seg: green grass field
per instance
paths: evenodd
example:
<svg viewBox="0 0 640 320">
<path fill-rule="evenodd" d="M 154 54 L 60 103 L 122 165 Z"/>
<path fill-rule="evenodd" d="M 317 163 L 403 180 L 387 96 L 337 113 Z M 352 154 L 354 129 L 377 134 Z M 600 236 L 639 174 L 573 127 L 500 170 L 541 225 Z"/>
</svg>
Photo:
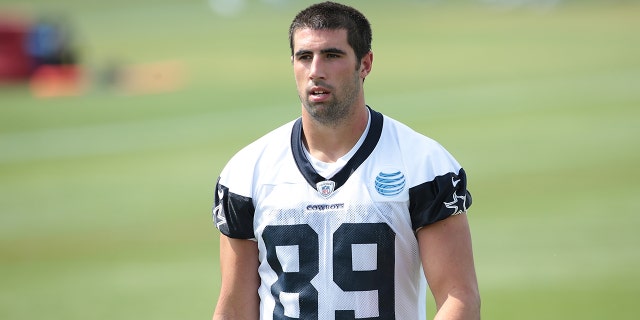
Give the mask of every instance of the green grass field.
<svg viewBox="0 0 640 320">
<path fill-rule="evenodd" d="M 298 0 L 275 8 L 255 0 L 235 18 L 215 15 L 205 1 L 149 0 L 131 1 L 31 0 L 29 4 L 0 0 L 0 8 L 37 13 L 64 13 L 73 23 L 81 41 L 84 64 L 93 77 L 113 59 L 132 64 L 168 60 L 182 61 L 189 79 L 181 90 L 158 94 L 126 96 L 96 85 L 79 97 L 35 99 L 26 86 L 0 86 L 0 319 L 208 319 L 213 311 L 219 284 L 216 231 L 210 220 L 214 181 L 229 157 L 247 143 L 300 114 L 288 55 L 287 28 L 292 16 L 305 5 Z M 551 8 L 532 5 L 515 7 L 482 5 L 480 1 L 359 1 L 349 1 L 369 16 L 374 28 L 374 69 L 365 86 L 368 104 L 443 143 L 467 169 L 474 200 L 470 216 L 485 319 L 636 319 L 640 289 L 640 168 L 640 3 L 632 1 L 564 1 Z"/>
</svg>

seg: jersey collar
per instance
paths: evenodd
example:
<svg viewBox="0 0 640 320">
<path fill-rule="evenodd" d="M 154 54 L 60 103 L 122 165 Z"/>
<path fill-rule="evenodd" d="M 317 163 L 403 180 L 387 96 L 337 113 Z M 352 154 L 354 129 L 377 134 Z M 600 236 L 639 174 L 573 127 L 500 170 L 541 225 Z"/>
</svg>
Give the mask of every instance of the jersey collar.
<svg viewBox="0 0 640 320">
<path fill-rule="evenodd" d="M 294 160 L 299 170 L 309 184 L 315 189 L 320 182 L 331 181 L 335 182 L 334 190 L 340 188 L 348 179 L 353 172 L 366 160 L 376 147 L 381 135 L 383 124 L 383 118 L 382 114 L 373 110 L 367 106 L 370 110 L 371 122 L 369 130 L 363 143 L 350 160 L 346 163 L 344 167 L 339 171 L 330 179 L 326 179 L 317 173 L 305 155 L 302 137 L 302 118 L 297 119 L 293 127 L 291 137 L 291 147 Z"/>
</svg>

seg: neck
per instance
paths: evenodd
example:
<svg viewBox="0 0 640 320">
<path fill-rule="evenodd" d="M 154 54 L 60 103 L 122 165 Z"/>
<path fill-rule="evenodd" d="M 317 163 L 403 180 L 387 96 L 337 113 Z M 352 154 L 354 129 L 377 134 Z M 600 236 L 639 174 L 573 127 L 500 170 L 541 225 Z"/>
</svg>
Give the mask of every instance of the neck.
<svg viewBox="0 0 640 320">
<path fill-rule="evenodd" d="M 339 123 L 334 125 L 328 126 L 320 123 L 311 118 L 303 109 L 302 119 L 303 127 L 303 140 L 310 154 L 315 158 L 321 161 L 329 163 L 335 162 L 350 151 L 355 145 L 365 130 L 368 121 L 369 113 L 368 108 L 364 104 L 354 109 L 349 116 Z"/>
</svg>

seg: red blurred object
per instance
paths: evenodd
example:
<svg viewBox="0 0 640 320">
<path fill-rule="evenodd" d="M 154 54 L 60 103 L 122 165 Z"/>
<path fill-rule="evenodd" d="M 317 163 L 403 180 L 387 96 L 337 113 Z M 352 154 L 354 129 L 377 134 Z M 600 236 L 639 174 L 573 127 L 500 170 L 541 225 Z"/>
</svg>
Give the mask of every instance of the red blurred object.
<svg viewBox="0 0 640 320">
<path fill-rule="evenodd" d="M 73 65 L 45 65 L 38 68 L 32 75 L 30 83 L 30 88 L 33 95 L 40 98 L 44 98 L 70 96 L 76 96 L 82 94 L 85 88 L 82 70 L 81 66 Z"/>
<path fill-rule="evenodd" d="M 10 82 L 23 82 L 27 80 L 31 74 L 33 66 L 33 61 L 26 49 L 27 38 L 29 35 L 29 24 L 21 21 L 15 18 L 11 18 L 0 16 L 0 84 Z"/>
</svg>

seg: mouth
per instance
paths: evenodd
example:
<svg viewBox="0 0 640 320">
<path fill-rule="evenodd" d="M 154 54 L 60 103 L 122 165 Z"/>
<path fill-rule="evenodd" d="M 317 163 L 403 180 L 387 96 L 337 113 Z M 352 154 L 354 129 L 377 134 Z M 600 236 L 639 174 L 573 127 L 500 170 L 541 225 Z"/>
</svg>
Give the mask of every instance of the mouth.
<svg viewBox="0 0 640 320">
<path fill-rule="evenodd" d="M 325 88 L 319 87 L 312 87 L 308 92 L 309 95 L 312 100 L 319 101 L 326 99 L 331 93 L 331 91 Z"/>
</svg>

